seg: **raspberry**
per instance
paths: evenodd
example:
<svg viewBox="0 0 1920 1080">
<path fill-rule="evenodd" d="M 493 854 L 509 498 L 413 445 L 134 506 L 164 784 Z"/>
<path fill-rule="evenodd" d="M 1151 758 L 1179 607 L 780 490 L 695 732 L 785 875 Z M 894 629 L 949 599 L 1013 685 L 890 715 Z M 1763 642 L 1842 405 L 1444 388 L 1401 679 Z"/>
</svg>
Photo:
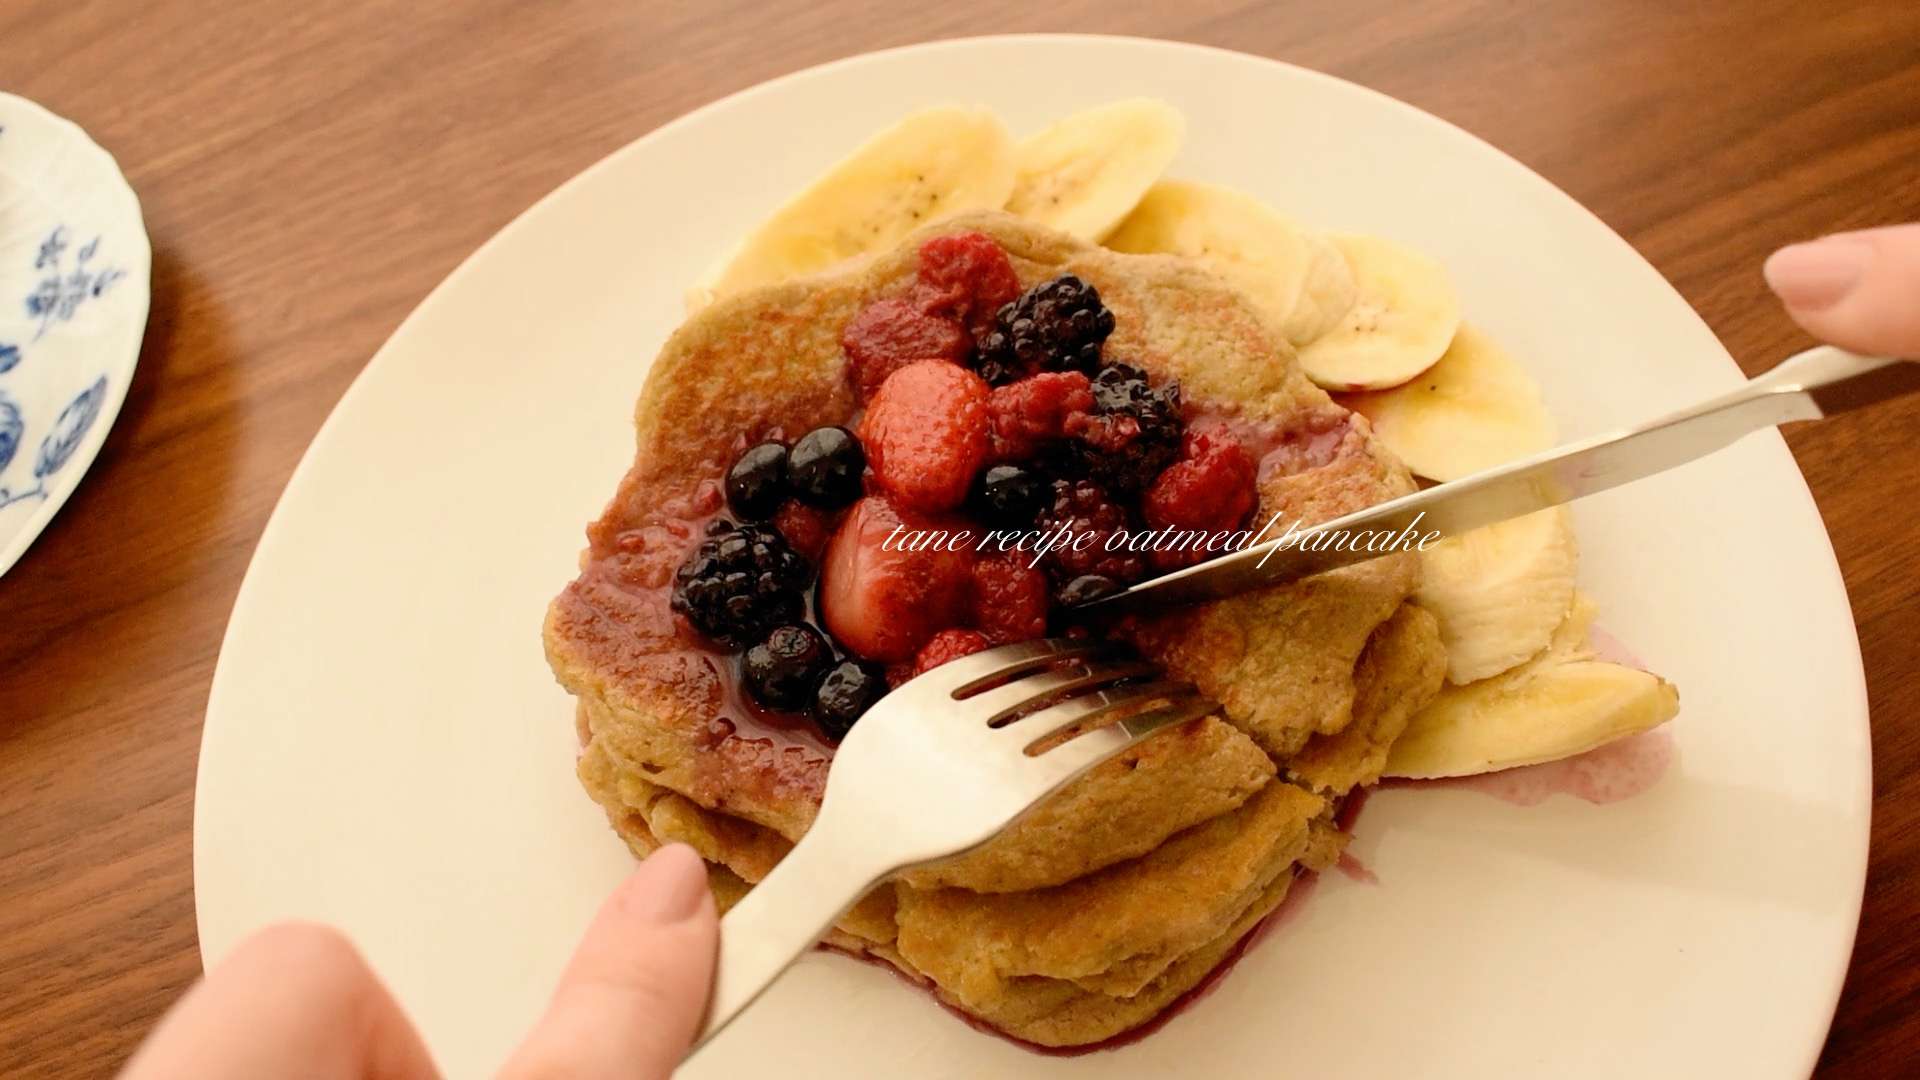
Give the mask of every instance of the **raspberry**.
<svg viewBox="0 0 1920 1080">
<path fill-rule="evenodd" d="M 842 333 L 841 342 L 857 397 L 864 402 L 897 370 L 920 360 L 939 359 L 958 364 L 967 360 L 973 346 L 970 336 L 956 319 L 922 310 L 911 298 L 893 297 L 874 301 L 851 318 Z"/>
<path fill-rule="evenodd" d="M 985 636 L 976 631 L 956 628 L 944 630 L 933 636 L 919 652 L 914 661 L 912 675 L 917 676 L 943 664 L 986 649 L 992 644 Z"/>
<path fill-rule="evenodd" d="M 1047 628 L 1049 586 L 1043 573 L 1027 565 L 1026 559 L 1017 557 L 996 557 L 979 560 L 973 567 L 973 586 L 970 605 L 972 624 L 995 644 L 1005 644 L 1043 637 Z"/>
<path fill-rule="evenodd" d="M 1089 378 L 1077 371 L 1039 374 L 993 389 L 988 404 L 991 429 L 991 458 L 998 462 L 1027 460 L 1036 456 L 1047 442 L 1062 438 L 1071 419 L 1092 409 L 1094 401 Z"/>
<path fill-rule="evenodd" d="M 1018 297 L 1021 291 L 1019 280 L 1005 251 L 990 237 L 975 231 L 931 238 L 920 247 L 918 258 L 918 285 L 914 296 L 923 310 L 961 322 L 977 337 L 992 330 L 995 312 Z"/>
<path fill-rule="evenodd" d="M 1068 418 L 1065 431 L 1076 440 L 1073 448 L 1085 473 L 1117 493 L 1134 493 L 1180 456 L 1183 431 L 1180 390 L 1176 382 L 1155 389 L 1143 371 L 1118 362 L 1103 367 L 1091 383 L 1093 411 Z"/>
<path fill-rule="evenodd" d="M 921 361 L 896 370 L 875 394 L 862 421 L 859 436 L 875 479 L 901 509 L 933 512 L 953 508 L 963 501 L 988 452 L 988 387 L 974 372 L 942 361 Z"/>
<path fill-rule="evenodd" d="M 1256 462 L 1224 426 L 1207 424 L 1187 430 L 1182 459 L 1162 471 L 1142 498 L 1142 515 L 1150 527 L 1211 532 L 1231 531 L 1240 527 L 1257 506 Z M 1200 561 L 1221 553 L 1196 547 L 1169 547 L 1153 551 L 1154 566 L 1168 570 Z"/>
<path fill-rule="evenodd" d="M 804 503 L 790 499 L 781 506 L 772 519 L 773 526 L 795 551 L 809 559 L 817 561 L 831 535 L 830 521 L 825 513 Z"/>
<path fill-rule="evenodd" d="M 984 378 L 996 385 L 1042 370 L 1074 370 L 1090 375 L 1100 366 L 1102 344 L 1114 328 L 1114 316 L 1102 303 L 1097 291 L 1074 275 L 1067 275 L 1034 286 L 997 311 L 993 328 L 981 338 L 976 361 Z"/>
<path fill-rule="evenodd" d="M 1142 552 L 1126 550 L 1118 540 L 1114 551 L 1106 548 L 1110 536 L 1129 530 L 1127 511 L 1098 482 L 1083 480 L 1055 480 L 1052 506 L 1042 511 L 1036 527 L 1044 533 L 1066 530 L 1063 541 L 1048 549 L 1042 561 L 1057 580 L 1066 581 L 1085 575 L 1098 575 L 1129 584 L 1144 577 L 1148 561 Z"/>
</svg>

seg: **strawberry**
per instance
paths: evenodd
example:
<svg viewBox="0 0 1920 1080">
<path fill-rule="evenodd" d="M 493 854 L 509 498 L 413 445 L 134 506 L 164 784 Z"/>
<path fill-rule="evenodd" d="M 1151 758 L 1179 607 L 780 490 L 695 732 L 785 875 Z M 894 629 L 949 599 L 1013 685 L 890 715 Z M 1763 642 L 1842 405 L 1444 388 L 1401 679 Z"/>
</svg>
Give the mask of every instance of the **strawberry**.
<svg viewBox="0 0 1920 1080">
<path fill-rule="evenodd" d="M 895 371 L 920 360 L 939 359 L 958 364 L 964 362 L 972 350 L 972 339 L 957 317 L 923 309 L 912 297 L 889 297 L 874 302 L 856 314 L 843 329 L 841 343 L 848 360 L 849 371 L 858 399 L 866 402 Z"/>
<path fill-rule="evenodd" d="M 987 637 L 977 631 L 955 628 L 939 631 L 919 652 L 914 662 L 913 675 L 917 676 L 945 663 L 984 650 L 992 644 Z"/>
<path fill-rule="evenodd" d="M 943 361 L 923 361 L 904 366 L 889 376 L 871 400 L 858 434 L 877 485 L 903 510 L 937 512 L 952 509 L 962 502 L 988 452 L 988 386 L 976 373 Z"/>
<path fill-rule="evenodd" d="M 901 540 L 938 531 L 965 532 L 966 523 L 900 511 L 884 498 L 869 496 L 854 504 L 829 543 L 820 568 L 819 613 L 825 626 L 842 645 L 866 659 L 889 664 L 909 660 L 940 630 L 959 624 L 965 616 L 973 556 L 971 535 L 956 544 L 961 550 L 902 550 Z"/>
<path fill-rule="evenodd" d="M 1050 587 L 1043 572 L 1028 565 L 1028 559 L 1017 553 L 979 559 L 973 566 L 970 606 L 972 625 L 996 645 L 1041 638 L 1046 633 Z"/>
</svg>

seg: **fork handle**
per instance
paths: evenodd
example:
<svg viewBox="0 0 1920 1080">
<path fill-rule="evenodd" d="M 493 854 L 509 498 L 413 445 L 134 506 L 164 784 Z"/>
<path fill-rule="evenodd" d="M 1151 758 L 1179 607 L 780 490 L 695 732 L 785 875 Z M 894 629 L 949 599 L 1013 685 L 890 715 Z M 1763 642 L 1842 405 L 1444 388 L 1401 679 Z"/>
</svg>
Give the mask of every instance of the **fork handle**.
<svg viewBox="0 0 1920 1080">
<path fill-rule="evenodd" d="M 721 920 L 718 956 L 710 1008 L 692 1050 L 697 1051 L 755 999 L 806 950 L 817 944 L 848 909 L 893 868 L 871 845 L 862 845 L 858 828 L 834 827 L 828 820 L 830 799 L 810 829 L 766 877 L 752 888 Z"/>
</svg>

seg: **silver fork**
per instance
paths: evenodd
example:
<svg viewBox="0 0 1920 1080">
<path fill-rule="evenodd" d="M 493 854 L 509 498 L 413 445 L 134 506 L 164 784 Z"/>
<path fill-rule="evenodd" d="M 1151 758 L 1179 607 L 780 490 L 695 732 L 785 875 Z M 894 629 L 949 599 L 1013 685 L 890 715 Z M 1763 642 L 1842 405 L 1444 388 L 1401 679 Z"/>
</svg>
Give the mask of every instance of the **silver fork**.
<svg viewBox="0 0 1920 1080">
<path fill-rule="evenodd" d="M 854 727 L 836 751 L 819 814 L 799 843 L 723 918 L 713 998 L 696 1050 L 726 1026 L 872 887 L 891 874 L 980 846 L 1068 781 L 1158 730 L 1205 715 L 1215 707 L 1185 684 L 1159 679 L 1157 669 L 1104 642 L 1048 639 L 990 649 L 937 667 L 888 693 Z"/>
</svg>

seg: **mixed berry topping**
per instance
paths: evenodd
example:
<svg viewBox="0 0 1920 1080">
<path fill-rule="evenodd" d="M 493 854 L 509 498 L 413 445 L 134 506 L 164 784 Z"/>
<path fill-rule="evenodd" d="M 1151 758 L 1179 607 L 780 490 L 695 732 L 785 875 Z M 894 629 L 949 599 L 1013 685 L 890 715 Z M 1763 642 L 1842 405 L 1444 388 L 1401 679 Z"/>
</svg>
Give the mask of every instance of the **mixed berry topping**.
<svg viewBox="0 0 1920 1080">
<path fill-rule="evenodd" d="M 967 504 L 969 511 L 989 528 L 1020 529 L 1031 526 L 1040 511 L 1050 500 L 1050 484 L 1040 472 L 1026 465 L 1003 464 L 991 466 L 981 473 Z"/>
<path fill-rule="evenodd" d="M 919 360 L 940 359 L 958 364 L 966 362 L 973 350 L 973 337 L 953 318 L 924 310 L 907 296 L 878 300 L 855 315 L 843 331 L 841 341 L 857 398 L 866 402 L 895 371 Z"/>
<path fill-rule="evenodd" d="M 843 738 L 856 722 L 889 688 L 882 670 L 855 660 L 843 660 L 834 666 L 821 680 L 815 692 L 810 714 L 826 735 L 835 740 Z"/>
<path fill-rule="evenodd" d="M 1102 302 L 1096 289 L 1076 276 L 1066 275 L 1031 287 L 996 313 L 993 329 L 981 340 L 976 363 L 984 378 L 994 386 L 1042 371 L 1076 371 L 1090 375 L 1100 368 L 1102 345 L 1114 328 L 1114 317 Z"/>
<path fill-rule="evenodd" d="M 833 522 L 828 513 L 796 500 L 788 500 L 773 516 L 772 525 L 795 551 L 817 565 L 832 534 Z"/>
<path fill-rule="evenodd" d="M 980 233 L 963 233 L 933 238 L 922 245 L 918 255 L 918 273 L 914 293 L 922 309 L 957 320 L 975 339 L 992 331 L 996 324 L 996 313 L 1006 305 L 1015 302 L 1023 290 L 1006 252 L 992 239 Z"/>
<path fill-rule="evenodd" d="M 1081 423 L 1096 405 L 1089 376 L 1078 372 L 1048 372 L 1034 375 L 994 388 L 988 400 L 991 455 L 994 461 L 1020 461 L 1035 458 L 1053 442 L 1067 437 L 1069 425 Z"/>
<path fill-rule="evenodd" d="M 810 506 L 831 510 L 849 505 L 861 496 L 862 478 L 867 465 L 865 453 L 858 439 L 846 428 L 829 426 L 810 431 L 795 442 L 787 458 L 787 472 L 794 496 Z"/>
<path fill-rule="evenodd" d="M 818 685 L 835 663 L 834 651 L 820 632 L 810 625 L 802 623 L 775 627 L 762 642 L 749 647 L 743 658 L 742 673 L 747 690 L 760 703 L 768 708 L 795 711 L 807 708 L 813 701 Z"/>
<path fill-rule="evenodd" d="M 853 505 L 829 544 L 822 566 L 819 606 L 825 628 L 845 647 L 865 659 L 890 664 L 910 659 L 939 630 L 961 624 L 965 618 L 974 552 L 963 544 L 958 551 L 936 546 L 905 547 L 897 542 L 897 534 L 908 533 L 924 536 L 965 530 L 967 522 L 915 514 L 895 506 L 888 497 L 870 496 Z"/>
<path fill-rule="evenodd" d="M 986 636 L 975 630 L 960 628 L 952 628 L 939 632 L 922 647 L 913 664 L 912 675 L 917 676 L 941 665 L 988 648 L 993 644 Z"/>
<path fill-rule="evenodd" d="M 1153 528 L 1171 528 L 1210 532 L 1235 530 L 1247 522 L 1257 503 L 1255 484 L 1257 466 L 1252 456 L 1223 427 L 1207 425 L 1187 429 L 1181 459 L 1162 470 L 1141 498 L 1141 509 L 1145 522 Z M 1205 551 L 1156 551 L 1156 563 L 1167 569 L 1205 558 Z M 1164 557 L 1177 555 L 1189 557 L 1169 560 Z"/>
<path fill-rule="evenodd" d="M 860 438 L 877 485 L 902 509 L 934 512 L 952 509 L 963 501 L 988 452 L 988 386 L 973 372 L 948 362 L 927 360 L 905 366 L 889 377 L 872 399 L 860 427 Z"/>
<path fill-rule="evenodd" d="M 1146 577 L 1147 559 L 1144 552 L 1120 546 L 1134 526 L 1127 509 L 1105 488 L 1092 479 L 1054 481 L 1051 504 L 1042 511 L 1038 525 L 1043 532 L 1061 532 L 1078 538 L 1081 542 L 1053 547 L 1046 552 L 1041 563 L 1056 580 L 1062 583 L 1083 575 L 1097 575 L 1130 584 Z M 1120 540 L 1109 539 L 1119 533 Z"/>
<path fill-rule="evenodd" d="M 1043 637 L 1047 630 L 1049 611 L 1049 585 L 1044 573 L 1029 565 L 1030 557 L 1015 551 L 1007 555 L 983 557 L 973 564 L 970 615 L 972 625 L 994 644 L 1007 644 Z"/>
<path fill-rule="evenodd" d="M 771 517 L 787 498 L 787 447 L 782 443 L 770 440 L 751 447 L 737 459 L 726 475 L 725 491 L 729 507 L 736 516 L 749 520 L 761 520 Z"/>
<path fill-rule="evenodd" d="M 1065 607 L 1087 602 L 1117 592 L 1125 586 L 1111 578 L 1095 574 L 1076 576 L 1062 586 L 1058 593 L 1058 602 Z"/>
<path fill-rule="evenodd" d="M 1158 554 L 1132 541 L 1150 527 L 1229 532 L 1246 524 L 1258 502 L 1253 458 L 1224 426 L 1184 424 L 1180 388 L 1104 352 L 1115 322 L 1093 285 L 1069 274 L 1023 288 L 1007 253 L 983 233 L 937 236 L 922 246 L 913 284 L 856 312 L 841 332 L 848 379 L 864 409 L 856 428 L 830 426 L 749 447 L 727 470 L 723 487 L 732 519 L 717 521 L 674 575 L 672 605 L 700 635 L 739 657 L 740 682 L 748 695 L 765 710 L 808 715 L 827 738 L 841 739 L 892 684 L 981 649 L 1056 633 L 1086 633 L 1060 617 L 1063 609 L 1207 556 L 1191 548 Z M 989 545 L 989 530 L 1068 538 L 1039 549 Z"/>
<path fill-rule="evenodd" d="M 778 532 L 760 525 L 735 523 L 717 520 L 676 573 L 671 600 L 672 609 L 687 618 L 697 631 L 721 645 L 738 648 L 753 642 L 774 625 L 797 621 L 804 611 L 804 595 L 813 578 L 813 567 L 787 544 Z"/>
<path fill-rule="evenodd" d="M 1086 474 L 1116 492 L 1135 493 L 1180 456 L 1184 426 L 1181 416 L 1181 396 L 1177 382 L 1155 387 L 1143 371 L 1119 362 L 1103 366 L 1091 382 L 1093 406 L 1088 414 L 1070 419 L 1067 431 L 1074 436 L 1074 449 Z"/>
</svg>

